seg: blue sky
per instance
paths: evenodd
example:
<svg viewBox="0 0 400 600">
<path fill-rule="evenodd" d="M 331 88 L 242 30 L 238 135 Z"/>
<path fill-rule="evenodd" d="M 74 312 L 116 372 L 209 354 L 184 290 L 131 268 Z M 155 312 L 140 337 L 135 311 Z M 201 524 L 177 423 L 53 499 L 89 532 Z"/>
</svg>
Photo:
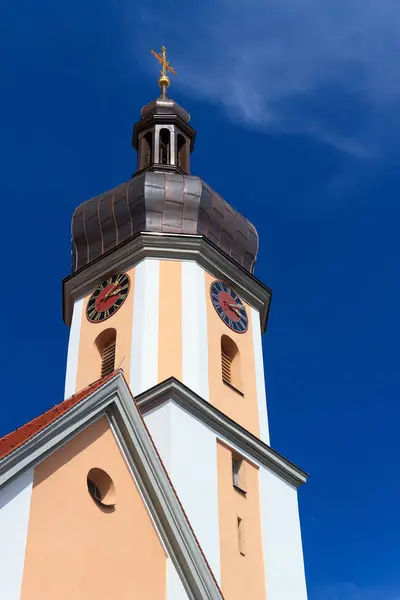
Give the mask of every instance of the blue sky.
<svg viewBox="0 0 400 600">
<path fill-rule="evenodd" d="M 191 168 L 258 227 L 261 245 L 255 274 L 274 290 L 264 347 L 272 446 L 313 475 L 299 493 L 310 600 L 400 600 L 400 576 L 397 559 L 400 519 L 398 507 L 399 333 L 399 172 L 397 166 L 400 127 L 399 104 L 400 6 L 393 0 L 268 0 L 187 2 L 147 2 L 145 7 L 126 2 L 30 3 L 18 0 L 4 6 L 0 27 L 0 132 L 0 176 L 3 271 L 1 364 L 4 371 L 0 433 L 4 433 L 62 400 L 68 331 L 61 318 L 61 279 L 70 273 L 70 221 L 73 210 L 81 202 L 130 178 L 137 161 L 130 144 L 132 126 L 142 106 L 157 95 L 157 67 L 148 49 L 166 44 L 178 74 L 170 94 L 189 110 L 198 135 Z"/>
</svg>

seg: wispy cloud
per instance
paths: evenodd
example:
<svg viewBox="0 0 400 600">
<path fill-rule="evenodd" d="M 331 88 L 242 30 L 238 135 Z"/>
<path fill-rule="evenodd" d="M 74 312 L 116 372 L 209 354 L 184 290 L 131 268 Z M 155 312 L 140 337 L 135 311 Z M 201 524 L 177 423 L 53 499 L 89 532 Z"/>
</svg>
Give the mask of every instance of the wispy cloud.
<svg viewBox="0 0 400 600">
<path fill-rule="evenodd" d="M 313 600 L 400 600 L 400 592 L 395 590 L 384 588 L 374 589 L 361 587 L 353 583 L 337 583 L 330 585 L 323 585 L 315 587 L 311 590 L 310 598 Z"/>
<path fill-rule="evenodd" d="M 400 3 L 396 0 L 206 0 L 200 2 L 164 2 L 152 0 L 142 9 L 139 43 L 164 41 L 179 67 L 179 82 L 188 90 L 223 106 L 229 116 L 251 126 L 310 134 L 351 154 L 366 157 L 389 144 L 393 129 L 400 130 L 398 103 L 400 99 Z"/>
</svg>

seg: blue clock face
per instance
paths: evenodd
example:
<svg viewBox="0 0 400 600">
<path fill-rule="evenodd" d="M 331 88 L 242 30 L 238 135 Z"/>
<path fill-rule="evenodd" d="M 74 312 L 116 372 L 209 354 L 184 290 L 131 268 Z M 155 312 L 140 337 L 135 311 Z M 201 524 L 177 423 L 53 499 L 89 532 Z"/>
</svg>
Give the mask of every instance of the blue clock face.
<svg viewBox="0 0 400 600">
<path fill-rule="evenodd" d="M 248 328 L 248 317 L 245 308 L 241 299 L 231 287 L 225 283 L 220 281 L 214 281 L 210 287 L 210 294 L 212 303 L 219 316 L 229 328 L 238 333 L 245 333 Z"/>
</svg>

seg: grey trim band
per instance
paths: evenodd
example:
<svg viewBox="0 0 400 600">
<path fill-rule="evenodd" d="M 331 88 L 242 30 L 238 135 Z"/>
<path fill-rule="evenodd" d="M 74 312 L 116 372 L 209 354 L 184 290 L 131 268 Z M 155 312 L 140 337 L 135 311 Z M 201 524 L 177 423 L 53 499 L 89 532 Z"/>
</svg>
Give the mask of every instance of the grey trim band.
<svg viewBox="0 0 400 600">
<path fill-rule="evenodd" d="M 298 487 L 307 481 L 308 474 L 302 470 L 224 414 L 208 402 L 204 400 L 179 381 L 172 377 L 137 396 L 136 401 L 143 414 L 166 402 L 171 400 L 195 417 L 202 421 L 217 434 L 219 434 L 245 452 L 259 463 L 269 468 L 293 486 Z"/>
<path fill-rule="evenodd" d="M 235 289 L 250 305 L 260 312 L 261 329 L 263 333 L 266 327 L 272 293 L 270 289 L 254 276 L 231 259 L 204 237 L 199 235 L 172 234 L 162 233 L 140 233 L 126 243 L 121 244 L 80 270 L 63 280 L 63 317 L 66 324 L 71 325 L 73 305 L 75 301 L 91 292 L 105 277 L 116 271 L 124 271 L 134 266 L 145 258 L 151 258 L 175 260 L 190 260 L 195 261 L 217 279 L 221 279 L 232 285 Z"/>
</svg>

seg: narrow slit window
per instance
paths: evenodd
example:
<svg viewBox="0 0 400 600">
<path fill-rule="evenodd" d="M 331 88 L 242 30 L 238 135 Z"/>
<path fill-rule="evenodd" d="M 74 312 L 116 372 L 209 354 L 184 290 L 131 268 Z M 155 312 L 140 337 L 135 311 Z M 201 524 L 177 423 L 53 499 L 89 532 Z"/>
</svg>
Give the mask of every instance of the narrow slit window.
<svg viewBox="0 0 400 600">
<path fill-rule="evenodd" d="M 242 492 L 246 492 L 245 464 L 245 462 L 241 456 L 234 454 L 232 456 L 232 480 L 233 486 Z"/>
<path fill-rule="evenodd" d="M 238 517 L 237 518 L 237 529 L 238 545 L 238 549 L 241 555 L 244 556 L 246 555 L 245 538 L 244 523 L 242 518 Z"/>
</svg>

